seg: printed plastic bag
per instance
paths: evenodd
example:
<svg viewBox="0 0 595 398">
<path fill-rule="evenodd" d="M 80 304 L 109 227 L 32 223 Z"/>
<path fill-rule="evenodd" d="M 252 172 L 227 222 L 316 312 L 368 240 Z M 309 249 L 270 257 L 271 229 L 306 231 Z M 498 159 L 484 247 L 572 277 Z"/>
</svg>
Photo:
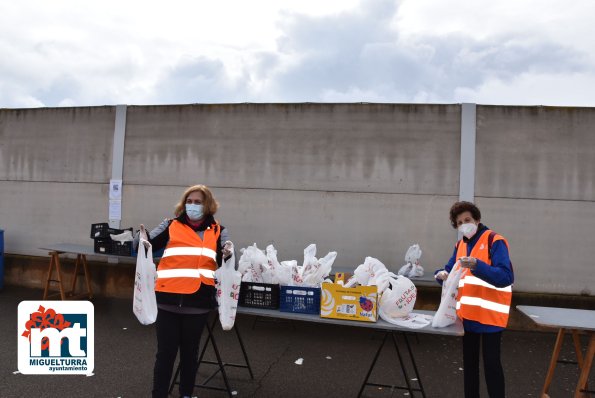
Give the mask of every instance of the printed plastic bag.
<svg viewBox="0 0 595 398">
<path fill-rule="evenodd" d="M 414 284 L 408 278 L 401 276 L 397 276 L 397 278 L 389 278 L 390 289 L 386 289 L 382 294 L 379 305 L 383 312 L 392 318 L 406 317 L 412 311 L 416 300 L 417 290 Z"/>
<path fill-rule="evenodd" d="M 432 317 L 428 315 L 420 314 L 416 314 L 412 312 L 416 300 L 417 290 L 414 284 L 408 278 L 398 275 L 396 279 L 392 277 L 388 279 L 391 288 L 384 290 L 379 303 L 378 312 L 381 318 L 390 323 L 400 326 L 415 329 L 422 328 L 430 324 Z"/>
<path fill-rule="evenodd" d="M 432 327 L 445 327 L 455 323 L 457 318 L 456 311 L 456 301 L 459 281 L 464 271 L 457 260 L 447 278 L 443 283 L 442 288 L 441 301 L 438 309 L 432 321 Z"/>
<path fill-rule="evenodd" d="M 156 320 L 158 311 L 154 287 L 157 276 L 155 265 L 153 261 L 152 246 L 146 239 L 141 237 L 137 257 L 133 301 L 133 312 L 141 324 L 146 325 L 154 323 Z"/>
<path fill-rule="evenodd" d="M 219 319 L 223 330 L 231 330 L 234 324 L 239 296 L 240 287 L 242 276 L 240 272 L 235 270 L 235 258 L 233 245 L 232 243 L 231 248 L 232 255 L 220 268 L 215 271 Z"/>
</svg>

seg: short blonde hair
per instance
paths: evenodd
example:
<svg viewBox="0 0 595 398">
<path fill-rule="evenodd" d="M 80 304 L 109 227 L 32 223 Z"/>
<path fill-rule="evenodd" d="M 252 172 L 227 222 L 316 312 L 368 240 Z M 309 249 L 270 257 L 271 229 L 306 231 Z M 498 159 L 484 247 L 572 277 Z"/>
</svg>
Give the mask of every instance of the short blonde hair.
<svg viewBox="0 0 595 398">
<path fill-rule="evenodd" d="M 204 216 L 213 215 L 217 212 L 219 205 L 208 187 L 204 185 L 195 185 L 186 189 L 182 196 L 180 200 L 175 207 L 175 216 L 178 217 L 185 211 L 185 207 L 186 201 L 189 195 L 194 192 L 198 191 L 202 193 L 204 197 L 203 208 Z"/>
</svg>

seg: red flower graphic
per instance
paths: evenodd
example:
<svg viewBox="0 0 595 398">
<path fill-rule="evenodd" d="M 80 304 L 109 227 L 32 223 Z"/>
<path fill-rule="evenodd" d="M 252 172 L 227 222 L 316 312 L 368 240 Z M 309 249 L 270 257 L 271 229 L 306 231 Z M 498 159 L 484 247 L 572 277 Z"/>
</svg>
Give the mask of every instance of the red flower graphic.
<svg viewBox="0 0 595 398">
<path fill-rule="evenodd" d="M 26 329 L 22 334 L 22 336 L 27 337 L 31 342 L 31 329 L 36 328 L 43 330 L 49 327 L 61 330 L 71 326 L 70 322 L 64 320 L 64 316 L 62 314 L 58 314 L 52 309 L 46 309 L 40 305 L 37 312 L 32 313 L 29 321 L 26 322 Z M 49 339 L 45 337 L 42 340 L 42 350 L 49 348 Z"/>
</svg>

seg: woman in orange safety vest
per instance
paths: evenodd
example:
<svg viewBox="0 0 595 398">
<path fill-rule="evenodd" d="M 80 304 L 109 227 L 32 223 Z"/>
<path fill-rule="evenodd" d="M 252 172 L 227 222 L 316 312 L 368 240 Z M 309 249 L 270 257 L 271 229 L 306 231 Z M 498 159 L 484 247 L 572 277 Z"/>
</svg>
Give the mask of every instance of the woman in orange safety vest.
<svg viewBox="0 0 595 398">
<path fill-rule="evenodd" d="M 509 256 L 508 244 L 504 237 L 495 233 L 482 224 L 480 210 L 475 204 L 463 201 L 454 203 L 450 210 L 450 224 L 462 234 L 462 239 L 458 241 L 450 259 L 444 268 L 436 271 L 435 277 L 440 283 L 447 278 L 449 272 L 455 267 L 463 267 L 464 271 L 459 283 L 457 299 L 457 316 L 462 319 L 465 332 L 463 339 L 464 389 L 466 398 L 474 398 L 479 397 L 480 386 L 479 381 L 479 362 L 480 346 L 483 356 L 484 372 L 489 398 L 505 397 L 505 382 L 500 357 L 501 336 L 508 323 L 514 277 L 512 266 Z"/>
<path fill-rule="evenodd" d="M 223 261 L 231 255 L 231 244 L 226 228 L 220 225 L 214 218 L 218 205 L 209 188 L 203 185 L 195 185 L 186 189 L 175 209 L 175 218 L 165 220 L 147 235 L 154 251 L 165 248 L 157 269 L 157 277 L 155 288 L 158 307 L 158 314 L 156 322 L 157 341 L 158 345 L 154 370 L 152 397 L 157 398 L 167 397 L 174 364 L 178 351 L 180 352 L 180 378 L 179 389 L 180 397 L 191 397 L 193 392 L 198 365 L 198 348 L 201 334 L 210 311 L 216 307 L 214 272 Z"/>
</svg>

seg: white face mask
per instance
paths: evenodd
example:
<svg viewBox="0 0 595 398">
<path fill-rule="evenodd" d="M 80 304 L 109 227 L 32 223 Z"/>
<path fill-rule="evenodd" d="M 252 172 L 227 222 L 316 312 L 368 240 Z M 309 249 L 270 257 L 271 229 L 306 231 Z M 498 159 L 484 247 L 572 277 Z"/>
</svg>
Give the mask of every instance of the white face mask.
<svg viewBox="0 0 595 398">
<path fill-rule="evenodd" d="M 467 239 L 469 239 L 474 236 L 477 231 L 477 225 L 473 223 L 467 223 L 459 226 L 458 229 Z"/>
<path fill-rule="evenodd" d="M 200 220 L 203 216 L 203 205 L 201 204 L 186 204 L 185 207 L 187 216 L 193 221 Z"/>
</svg>

